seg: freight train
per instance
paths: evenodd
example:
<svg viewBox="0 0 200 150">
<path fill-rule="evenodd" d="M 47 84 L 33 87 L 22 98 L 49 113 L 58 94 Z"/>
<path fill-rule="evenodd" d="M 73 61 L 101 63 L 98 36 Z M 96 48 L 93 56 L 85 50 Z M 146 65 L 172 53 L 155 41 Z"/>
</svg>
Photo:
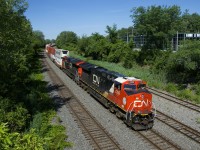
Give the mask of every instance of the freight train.
<svg viewBox="0 0 200 150">
<path fill-rule="evenodd" d="M 55 61 L 55 51 L 57 50 L 50 45 L 46 45 L 46 51 L 51 60 L 55 62 L 64 72 L 91 95 L 107 108 L 113 113 L 115 113 L 117 117 L 122 119 L 126 124 L 135 130 L 145 130 L 153 128 L 155 114 L 153 110 L 152 94 L 146 89 L 147 83 L 140 79 L 133 77 L 128 77 L 122 74 L 112 71 L 110 71 L 104 68 L 84 61 L 76 58 L 70 57 L 68 52 L 62 56 L 62 64 Z M 61 53 L 65 52 L 65 50 L 61 50 Z"/>
</svg>

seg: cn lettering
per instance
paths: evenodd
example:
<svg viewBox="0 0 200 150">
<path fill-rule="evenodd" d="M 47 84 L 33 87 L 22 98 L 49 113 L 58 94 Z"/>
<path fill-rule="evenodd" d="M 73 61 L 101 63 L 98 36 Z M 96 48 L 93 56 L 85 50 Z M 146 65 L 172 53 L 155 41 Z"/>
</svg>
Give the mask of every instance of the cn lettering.
<svg viewBox="0 0 200 150">
<path fill-rule="evenodd" d="M 147 99 L 146 103 L 144 100 L 135 100 L 134 103 L 134 107 L 139 107 L 148 106 L 149 105 L 149 101 Z"/>
<path fill-rule="evenodd" d="M 96 76 L 98 75 L 93 74 L 93 83 L 97 85 L 99 85 L 100 81 L 100 77 Z"/>
</svg>

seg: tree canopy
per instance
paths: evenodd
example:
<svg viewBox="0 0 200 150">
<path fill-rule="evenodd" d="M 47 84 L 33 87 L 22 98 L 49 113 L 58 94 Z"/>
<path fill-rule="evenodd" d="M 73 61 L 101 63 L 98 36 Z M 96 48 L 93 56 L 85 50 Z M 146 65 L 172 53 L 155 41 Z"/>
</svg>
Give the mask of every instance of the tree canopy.
<svg viewBox="0 0 200 150">
<path fill-rule="evenodd" d="M 46 44 L 44 34 L 43 35 L 42 31 L 36 30 L 37 31 L 33 31 L 33 43 L 32 41 L 33 45 L 33 48 L 36 49 L 43 48 L 45 45 Z"/>
<path fill-rule="evenodd" d="M 61 48 L 66 49 L 73 49 L 77 43 L 78 42 L 78 38 L 76 34 L 77 33 L 75 33 L 71 31 L 65 31 L 61 32 L 57 37 L 56 40 L 56 45 Z"/>
<path fill-rule="evenodd" d="M 49 123 L 49 120 L 52 119 L 54 106 L 52 100 L 48 97 L 46 89 L 46 84 L 38 74 L 41 72 L 41 62 L 39 62 L 39 55 L 35 52 L 40 46 L 44 47 L 44 37 L 42 31 L 33 31 L 30 23 L 23 14 L 27 8 L 27 3 L 23 0 L 0 0 L 0 73 L 0 144 L 0 149 L 57 149 L 66 147 L 69 144 L 65 141 L 67 136 L 63 133 L 65 128 L 58 126 L 54 126 Z"/>
<path fill-rule="evenodd" d="M 179 6 L 168 6 L 170 7 L 162 6 L 151 6 L 146 8 L 144 7 L 133 8 L 132 11 L 133 14 L 131 16 L 133 20 L 135 30 L 137 31 L 136 33 L 140 35 L 145 35 L 146 37 L 146 46 L 148 46 L 148 48 L 161 49 L 163 48 L 163 42 L 168 43 L 177 31 L 178 31 L 181 17 L 181 11 Z"/>
<path fill-rule="evenodd" d="M 106 26 L 106 30 L 107 28 L 106 33 L 108 33 L 108 38 L 110 41 L 110 42 L 114 44 L 114 42 L 115 44 L 118 38 L 117 27 L 117 26 L 115 23 L 112 27 L 108 26 Z"/>
<path fill-rule="evenodd" d="M 0 49 L 1 53 L 0 58 L 0 73 L 1 71 L 0 78 L 1 78 L 0 83 L 0 95 L 8 96 L 11 93 L 15 93 L 16 91 L 17 85 L 22 87 L 23 80 L 27 77 L 28 73 L 28 67 L 27 65 L 29 54 L 33 52 L 33 49 L 31 48 L 32 30 L 30 22 L 22 15 L 27 5 L 23 0 L 13 1 L 1 0 L 0 7 L 0 14 L 1 18 L 0 27 Z M 26 50 L 29 49 L 29 51 Z"/>
<path fill-rule="evenodd" d="M 181 25 L 179 31 L 182 32 L 195 33 L 199 33 L 200 29 L 200 15 L 196 13 L 190 14 L 189 14 L 187 10 L 183 13 L 181 20 Z"/>
</svg>

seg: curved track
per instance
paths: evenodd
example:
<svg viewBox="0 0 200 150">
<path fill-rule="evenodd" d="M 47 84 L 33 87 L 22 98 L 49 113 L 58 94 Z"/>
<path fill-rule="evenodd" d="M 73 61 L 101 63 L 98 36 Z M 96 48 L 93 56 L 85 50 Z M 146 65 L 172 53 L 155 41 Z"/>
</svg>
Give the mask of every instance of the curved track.
<svg viewBox="0 0 200 150">
<path fill-rule="evenodd" d="M 122 149 L 119 144 L 98 122 L 86 109 L 80 102 L 71 92 L 64 84 L 49 65 L 47 62 L 48 61 L 44 61 L 45 64 L 48 68 L 48 74 L 52 81 L 54 85 L 54 86 L 58 87 L 58 92 L 60 97 L 61 95 L 61 103 L 63 103 L 64 101 L 65 106 L 69 109 L 75 119 L 75 120 L 82 131 L 82 132 L 93 148 L 98 150 L 118 149 Z"/>
</svg>

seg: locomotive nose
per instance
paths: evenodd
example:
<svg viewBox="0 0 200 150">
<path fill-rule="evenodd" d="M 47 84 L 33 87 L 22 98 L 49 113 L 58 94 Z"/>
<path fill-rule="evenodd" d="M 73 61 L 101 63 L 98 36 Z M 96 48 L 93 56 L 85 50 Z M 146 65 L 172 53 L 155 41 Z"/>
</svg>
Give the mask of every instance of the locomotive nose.
<svg viewBox="0 0 200 150">
<path fill-rule="evenodd" d="M 141 114 L 149 114 L 151 111 L 152 104 L 151 99 L 151 95 L 150 95 L 147 93 L 138 93 L 135 98 L 134 103 L 134 109 L 136 113 Z"/>
</svg>

